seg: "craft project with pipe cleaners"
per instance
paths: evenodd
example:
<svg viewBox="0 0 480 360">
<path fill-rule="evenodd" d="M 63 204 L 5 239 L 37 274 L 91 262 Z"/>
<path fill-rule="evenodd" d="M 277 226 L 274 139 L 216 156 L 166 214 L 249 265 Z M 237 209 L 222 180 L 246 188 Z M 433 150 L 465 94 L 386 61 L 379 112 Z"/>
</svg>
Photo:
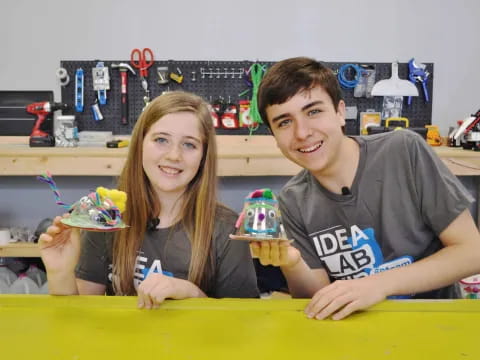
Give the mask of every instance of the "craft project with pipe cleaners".
<svg viewBox="0 0 480 360">
<path fill-rule="evenodd" d="M 61 200 L 59 191 L 50 173 L 47 173 L 37 177 L 37 179 L 48 184 L 53 192 L 55 197 L 56 203 L 66 209 L 70 214 L 70 216 L 60 221 L 67 226 L 79 228 L 91 231 L 99 231 L 103 232 L 120 230 L 128 226 L 122 220 L 121 214 L 125 209 L 127 196 L 125 192 L 114 189 L 108 189 L 103 187 L 99 187 L 94 191 L 83 197 L 72 205 L 68 205 Z"/>
<path fill-rule="evenodd" d="M 235 225 L 237 230 L 235 235 L 231 234 L 230 237 L 233 240 L 260 241 L 269 241 L 273 240 L 278 241 L 289 241 L 285 233 L 282 222 L 277 200 L 273 192 L 268 188 L 255 190 L 244 199 L 244 206 Z"/>
</svg>

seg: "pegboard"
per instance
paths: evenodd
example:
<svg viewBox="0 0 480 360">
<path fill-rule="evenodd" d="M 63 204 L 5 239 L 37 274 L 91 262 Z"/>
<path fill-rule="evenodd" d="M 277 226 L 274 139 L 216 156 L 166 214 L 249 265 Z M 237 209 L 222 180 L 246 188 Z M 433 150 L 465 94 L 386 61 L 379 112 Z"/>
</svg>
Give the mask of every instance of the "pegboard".
<svg viewBox="0 0 480 360">
<path fill-rule="evenodd" d="M 61 89 L 62 102 L 69 104 L 69 110 L 63 112 L 67 114 L 75 114 L 79 131 L 86 130 L 111 131 L 115 134 L 130 134 L 136 121 L 144 106 L 143 99 L 145 94 L 141 84 L 141 80 L 136 69 L 137 75 L 128 72 L 128 125 L 121 124 L 120 117 L 121 112 L 120 71 L 110 66 L 115 63 L 131 63 L 125 60 L 103 61 L 105 66 L 109 68 L 110 82 L 110 88 L 107 92 L 107 104 L 99 106 L 104 119 L 100 121 L 95 121 L 90 107 L 95 102 L 96 94 L 93 88 L 92 70 L 98 61 L 61 61 L 60 66 L 66 69 L 71 81 Z M 250 99 L 251 91 L 246 91 L 249 87 L 243 74 L 255 62 L 249 61 L 186 61 L 166 60 L 155 62 L 148 70 L 148 82 L 151 100 L 165 91 L 181 90 L 193 92 L 202 97 L 211 103 L 221 98 L 227 103 L 236 103 L 240 100 Z M 430 99 L 430 103 L 425 103 L 421 86 L 417 84 L 420 96 L 413 98 L 411 106 L 407 106 L 407 101 L 405 96 L 403 106 L 402 115 L 410 120 L 410 127 L 421 127 L 431 123 L 432 104 L 433 94 L 433 63 L 426 63 L 430 75 L 427 83 Z M 353 89 L 343 89 L 344 98 L 347 106 L 356 106 L 359 114 L 369 109 L 381 112 L 384 97 L 362 98 L 353 97 Z M 77 68 L 82 68 L 84 72 L 84 112 L 75 112 L 75 73 Z M 157 67 L 167 66 L 169 71 L 177 72 L 179 68 L 185 80 L 180 84 L 172 80 L 164 85 L 158 83 Z M 361 63 L 368 65 L 375 65 L 376 73 L 375 77 L 376 81 L 391 78 L 391 63 Z M 353 120 L 347 120 L 345 132 L 349 135 L 359 134 L 359 122 L 358 117 Z M 249 128 L 229 129 L 218 128 L 216 134 L 245 135 L 250 133 Z M 398 67 L 399 77 L 403 79 L 408 79 L 408 63 L 400 63 Z M 332 62 L 323 62 L 335 72 L 346 63 Z M 262 124 L 253 134 L 268 134 L 269 130 Z M 275 63 L 270 61 L 258 61 L 268 68 Z"/>
</svg>

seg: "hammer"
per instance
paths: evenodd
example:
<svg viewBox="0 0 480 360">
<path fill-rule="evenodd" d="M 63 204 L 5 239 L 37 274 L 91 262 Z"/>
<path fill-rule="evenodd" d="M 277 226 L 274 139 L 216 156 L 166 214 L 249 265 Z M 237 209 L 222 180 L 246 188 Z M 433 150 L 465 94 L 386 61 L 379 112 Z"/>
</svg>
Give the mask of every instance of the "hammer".
<svg viewBox="0 0 480 360">
<path fill-rule="evenodd" d="M 127 90 L 127 83 L 128 75 L 127 73 L 129 69 L 135 76 L 135 71 L 131 68 L 129 64 L 125 63 L 121 63 L 117 64 L 112 64 L 111 67 L 114 68 L 118 68 L 120 72 L 121 78 L 121 125 L 128 125 L 128 111 Z"/>
</svg>

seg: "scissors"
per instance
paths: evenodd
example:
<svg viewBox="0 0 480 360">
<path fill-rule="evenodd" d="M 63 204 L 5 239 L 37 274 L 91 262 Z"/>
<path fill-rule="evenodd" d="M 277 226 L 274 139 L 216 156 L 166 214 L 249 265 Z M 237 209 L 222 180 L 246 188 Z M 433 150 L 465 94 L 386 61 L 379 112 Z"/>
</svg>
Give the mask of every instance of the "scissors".
<svg viewBox="0 0 480 360">
<path fill-rule="evenodd" d="M 131 62 L 132 66 L 138 69 L 141 79 L 142 87 L 145 91 L 145 95 L 143 99 L 146 107 L 150 101 L 150 92 L 148 89 L 148 83 L 146 79 L 148 76 L 148 68 L 152 66 L 154 62 L 154 58 L 152 50 L 149 48 L 145 48 L 142 50 L 136 48 L 131 51 Z"/>
<path fill-rule="evenodd" d="M 133 67 L 139 69 L 140 76 L 146 78 L 148 75 L 148 68 L 152 66 L 154 62 L 154 58 L 152 50 L 149 48 L 145 48 L 142 50 L 136 48 L 131 51 L 131 63 Z"/>
</svg>

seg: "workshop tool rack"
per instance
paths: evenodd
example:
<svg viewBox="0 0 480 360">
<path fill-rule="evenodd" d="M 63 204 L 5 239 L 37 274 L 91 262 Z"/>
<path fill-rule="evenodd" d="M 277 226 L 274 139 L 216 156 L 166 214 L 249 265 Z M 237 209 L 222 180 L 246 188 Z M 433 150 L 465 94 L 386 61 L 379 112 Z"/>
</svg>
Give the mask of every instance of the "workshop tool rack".
<svg viewBox="0 0 480 360">
<path fill-rule="evenodd" d="M 143 98 L 145 94 L 139 76 L 128 72 L 128 125 L 123 125 L 120 120 L 121 110 L 120 71 L 111 67 L 112 64 L 125 63 L 130 64 L 129 60 L 103 61 L 105 66 L 109 68 L 110 88 L 107 92 L 107 103 L 99 106 L 104 119 L 99 121 L 95 121 L 90 107 L 95 103 L 96 93 L 93 88 L 92 70 L 99 60 L 91 61 L 61 61 L 60 66 L 66 70 L 71 80 L 66 86 L 62 86 L 61 93 L 62 102 L 67 103 L 70 109 L 63 114 L 75 114 L 79 131 L 86 130 L 110 131 L 118 135 L 130 134 L 136 121 L 144 106 Z M 252 93 L 244 75 L 255 62 L 251 61 L 192 61 L 158 60 L 148 70 L 148 84 L 151 100 L 165 91 L 181 90 L 190 91 L 201 96 L 211 103 L 222 99 L 224 103 L 236 103 L 240 100 L 250 100 Z M 427 84 L 430 100 L 427 104 L 424 100 L 420 84 L 416 85 L 419 90 L 419 96 L 413 98 L 412 104 L 408 107 L 406 96 L 403 105 L 402 116 L 409 119 L 411 127 L 423 127 L 432 123 L 433 75 L 433 63 L 425 63 L 427 69 L 430 74 Z M 347 106 L 356 106 L 358 114 L 369 109 L 382 112 L 383 97 L 366 98 L 353 96 L 354 89 L 343 89 L 344 98 Z M 78 68 L 84 69 L 84 112 L 75 112 L 75 73 Z M 367 65 L 375 65 L 375 81 L 391 78 L 391 63 L 356 63 Z M 169 78 L 168 84 L 159 84 L 158 67 L 168 67 L 168 71 L 184 77 L 180 84 Z M 249 128 L 227 129 L 217 127 L 217 134 L 228 135 L 246 135 L 251 132 Z M 345 128 L 348 135 L 360 134 L 358 115 L 355 119 L 347 119 Z M 399 63 L 398 70 L 400 79 L 408 79 L 408 63 Z M 336 71 L 347 62 L 324 62 L 325 65 Z M 261 125 L 253 134 L 264 135 L 270 133 L 265 125 Z M 267 69 L 275 62 L 269 61 L 256 61 Z M 345 75 L 355 76 L 353 72 Z"/>
</svg>

